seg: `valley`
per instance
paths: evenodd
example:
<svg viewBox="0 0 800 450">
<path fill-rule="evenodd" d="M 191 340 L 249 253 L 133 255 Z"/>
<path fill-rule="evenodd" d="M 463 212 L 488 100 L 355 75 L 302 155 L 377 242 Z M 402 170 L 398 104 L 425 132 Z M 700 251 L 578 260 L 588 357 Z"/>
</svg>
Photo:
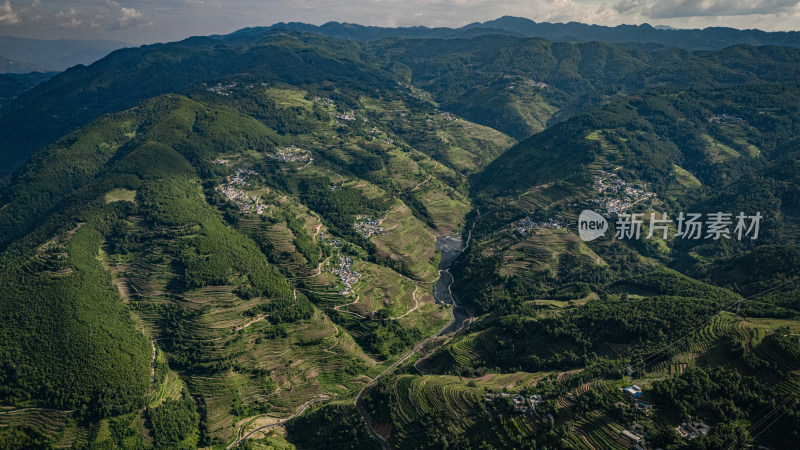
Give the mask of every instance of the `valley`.
<svg viewBox="0 0 800 450">
<path fill-rule="evenodd" d="M 792 448 L 800 428 L 800 286 L 800 109 L 800 50 L 739 45 L 712 51 L 539 39 L 497 33 L 445 39 L 346 40 L 308 32 L 269 29 L 121 50 L 94 64 L 69 70 L 27 90 L 0 110 L 1 158 L 0 197 L 0 447 L 7 448 L 572 448 Z M 639 240 L 611 232 L 593 241 L 580 239 L 578 217 L 588 208 L 616 227 L 627 214 L 731 213 L 763 216 L 758 238 L 686 239 L 671 222 L 662 233 L 645 219 Z"/>
</svg>

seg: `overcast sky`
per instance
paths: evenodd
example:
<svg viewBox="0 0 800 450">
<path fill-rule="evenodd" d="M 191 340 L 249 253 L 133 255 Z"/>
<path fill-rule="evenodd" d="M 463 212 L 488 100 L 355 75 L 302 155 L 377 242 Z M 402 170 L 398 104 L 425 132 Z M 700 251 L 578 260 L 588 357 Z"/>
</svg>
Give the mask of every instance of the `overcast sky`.
<svg viewBox="0 0 800 450">
<path fill-rule="evenodd" d="M 653 25 L 667 25 L 680 28 L 704 28 L 710 26 L 726 26 L 744 29 L 757 28 L 764 30 L 800 30 L 800 0 L 614 0 L 606 2 L 587 0 L 263 0 L 0 0 L 0 35 L 49 39 L 65 38 L 78 39 L 110 39 L 139 44 L 178 40 L 188 36 L 227 33 L 248 26 L 264 26 L 283 21 L 299 21 L 318 25 L 330 21 L 338 21 L 381 26 L 461 26 L 471 22 L 491 20 L 506 15 L 525 17 L 536 21 L 563 22 L 574 21 L 606 25 L 649 23 Z"/>
</svg>

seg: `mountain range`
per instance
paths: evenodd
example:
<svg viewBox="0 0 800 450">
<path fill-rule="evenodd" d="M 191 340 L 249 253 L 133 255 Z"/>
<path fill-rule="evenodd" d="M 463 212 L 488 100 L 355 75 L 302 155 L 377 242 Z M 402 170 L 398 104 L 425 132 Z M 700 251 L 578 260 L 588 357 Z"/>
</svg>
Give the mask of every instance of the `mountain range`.
<svg viewBox="0 0 800 450">
<path fill-rule="evenodd" d="M 744 30 L 722 27 L 711 27 L 703 29 L 679 29 L 662 26 L 654 27 L 646 23 L 639 25 L 621 25 L 613 27 L 572 22 L 566 23 L 537 22 L 521 17 L 505 16 L 494 20 L 472 23 L 459 28 L 436 27 L 432 28 L 421 26 L 388 28 L 336 22 L 331 22 L 318 26 L 295 22 L 275 24 L 269 27 L 246 28 L 231 35 L 238 36 L 262 32 L 270 29 L 309 32 L 340 39 L 367 41 L 389 38 L 436 39 L 470 38 L 481 35 L 500 34 L 522 37 L 538 37 L 553 41 L 628 43 L 643 43 L 701 50 L 718 50 L 735 44 L 761 45 L 800 46 L 800 32 L 766 32 L 756 29 Z"/>
</svg>

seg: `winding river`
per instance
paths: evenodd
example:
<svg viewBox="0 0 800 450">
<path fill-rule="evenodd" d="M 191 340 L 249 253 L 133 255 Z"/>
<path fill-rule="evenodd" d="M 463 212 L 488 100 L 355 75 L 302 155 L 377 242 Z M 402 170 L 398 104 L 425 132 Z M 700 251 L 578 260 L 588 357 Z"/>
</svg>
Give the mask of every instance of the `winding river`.
<svg viewBox="0 0 800 450">
<path fill-rule="evenodd" d="M 449 271 L 450 266 L 465 248 L 462 237 L 459 235 L 455 236 L 450 236 L 438 237 L 436 243 L 436 249 L 441 252 L 441 260 L 438 267 L 440 276 L 433 288 L 433 294 L 437 303 L 451 305 L 453 309 L 453 319 L 449 326 L 438 334 L 443 335 L 449 334 L 462 329 L 469 318 L 471 317 L 467 309 L 459 304 L 452 292 L 451 287 L 454 280 L 453 276 Z"/>
</svg>

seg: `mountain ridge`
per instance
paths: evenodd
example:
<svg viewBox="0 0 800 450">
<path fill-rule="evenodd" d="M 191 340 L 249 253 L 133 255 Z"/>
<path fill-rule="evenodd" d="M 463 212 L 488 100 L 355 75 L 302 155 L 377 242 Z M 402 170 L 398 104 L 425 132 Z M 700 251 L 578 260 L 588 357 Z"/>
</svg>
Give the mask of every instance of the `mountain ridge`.
<svg viewBox="0 0 800 450">
<path fill-rule="evenodd" d="M 709 27 L 702 29 L 657 28 L 645 23 L 638 25 L 619 25 L 614 27 L 576 22 L 563 23 L 537 22 L 522 17 L 506 16 L 500 18 L 483 22 L 475 22 L 458 28 L 417 26 L 396 28 L 368 26 L 343 22 L 328 22 L 319 26 L 296 22 L 281 22 L 265 27 L 255 27 L 237 31 L 229 35 L 215 37 L 227 37 L 273 29 L 283 29 L 316 33 L 332 37 L 369 41 L 388 38 L 454 38 L 467 36 L 469 32 L 484 34 L 509 34 L 524 37 L 539 37 L 550 40 L 600 41 L 618 43 L 628 42 L 653 43 L 677 47 L 707 50 L 717 50 L 734 44 L 767 45 L 776 45 L 800 47 L 800 31 L 767 32 L 755 29 L 742 30 L 724 27 Z"/>
</svg>

